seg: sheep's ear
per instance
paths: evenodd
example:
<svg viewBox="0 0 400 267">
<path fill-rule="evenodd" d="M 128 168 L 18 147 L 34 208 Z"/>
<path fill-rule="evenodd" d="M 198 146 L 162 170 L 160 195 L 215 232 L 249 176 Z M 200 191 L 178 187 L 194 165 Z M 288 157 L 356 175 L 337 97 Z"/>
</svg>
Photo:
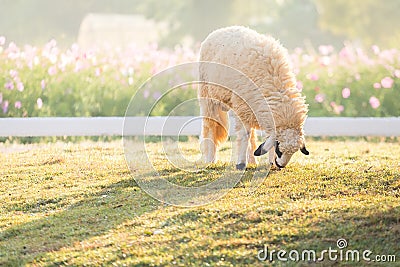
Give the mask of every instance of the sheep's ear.
<svg viewBox="0 0 400 267">
<path fill-rule="evenodd" d="M 307 150 L 305 146 L 303 146 L 300 150 L 303 154 L 308 155 L 309 155 L 309 151 Z"/>
<path fill-rule="evenodd" d="M 275 142 L 275 138 L 272 136 L 270 136 L 265 142 L 260 145 L 254 153 L 254 156 L 260 156 L 266 153 L 274 146 Z"/>
</svg>

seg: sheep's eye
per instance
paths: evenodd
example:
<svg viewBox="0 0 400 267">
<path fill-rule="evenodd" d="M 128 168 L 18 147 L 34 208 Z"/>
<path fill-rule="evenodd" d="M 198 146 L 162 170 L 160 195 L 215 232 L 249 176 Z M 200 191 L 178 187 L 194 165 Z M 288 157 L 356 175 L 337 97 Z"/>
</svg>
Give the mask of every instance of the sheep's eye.
<svg viewBox="0 0 400 267">
<path fill-rule="evenodd" d="M 275 146 L 275 152 L 279 158 L 282 156 L 282 153 L 279 149 L 279 143 L 280 142 L 276 141 Z"/>
</svg>

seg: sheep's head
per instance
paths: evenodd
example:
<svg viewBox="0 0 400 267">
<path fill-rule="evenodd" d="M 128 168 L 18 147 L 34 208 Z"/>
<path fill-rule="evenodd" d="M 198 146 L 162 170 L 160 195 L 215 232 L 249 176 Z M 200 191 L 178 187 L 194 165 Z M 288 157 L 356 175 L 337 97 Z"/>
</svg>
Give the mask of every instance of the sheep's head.
<svg viewBox="0 0 400 267">
<path fill-rule="evenodd" d="M 275 154 L 271 158 L 270 156 L 271 163 L 275 164 L 278 168 L 282 168 L 286 166 L 290 160 L 293 154 L 299 150 L 304 154 L 307 155 L 309 154 L 305 146 L 304 136 L 301 131 L 298 131 L 294 129 L 286 129 L 278 131 L 277 132 L 276 136 L 271 136 L 263 143 L 262 143 L 254 153 L 255 156 L 259 156 L 264 154 L 271 150 L 275 146 L 274 152 L 272 151 L 270 152 Z"/>
</svg>

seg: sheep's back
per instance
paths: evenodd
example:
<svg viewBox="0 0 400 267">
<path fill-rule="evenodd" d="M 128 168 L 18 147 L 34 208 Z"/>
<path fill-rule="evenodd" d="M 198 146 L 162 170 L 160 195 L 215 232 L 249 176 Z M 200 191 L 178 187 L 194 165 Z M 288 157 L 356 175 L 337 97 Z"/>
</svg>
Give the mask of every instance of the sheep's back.
<svg viewBox="0 0 400 267">
<path fill-rule="evenodd" d="M 200 61 L 209 61 L 224 64 L 232 67 L 242 72 L 260 87 L 266 91 L 265 94 L 269 95 L 267 91 L 280 91 L 291 86 L 293 87 L 295 83 L 295 79 L 291 69 L 289 58 L 286 49 L 282 47 L 278 41 L 271 37 L 260 34 L 250 29 L 239 26 L 234 26 L 216 30 L 210 34 L 201 45 L 200 54 Z"/>
</svg>

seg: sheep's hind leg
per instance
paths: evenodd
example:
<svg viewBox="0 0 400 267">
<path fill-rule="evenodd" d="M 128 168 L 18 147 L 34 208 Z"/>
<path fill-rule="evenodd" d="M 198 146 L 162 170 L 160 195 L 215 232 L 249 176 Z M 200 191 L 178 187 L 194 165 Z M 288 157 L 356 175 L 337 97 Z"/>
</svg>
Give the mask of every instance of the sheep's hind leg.
<svg viewBox="0 0 400 267">
<path fill-rule="evenodd" d="M 214 132 L 213 125 L 209 125 L 213 123 L 214 122 L 210 122 L 210 119 L 204 119 L 203 122 L 202 139 L 201 143 L 202 151 L 203 156 L 206 163 L 214 163 L 216 160 L 216 151 L 217 145 L 216 147 Z"/>
</svg>

